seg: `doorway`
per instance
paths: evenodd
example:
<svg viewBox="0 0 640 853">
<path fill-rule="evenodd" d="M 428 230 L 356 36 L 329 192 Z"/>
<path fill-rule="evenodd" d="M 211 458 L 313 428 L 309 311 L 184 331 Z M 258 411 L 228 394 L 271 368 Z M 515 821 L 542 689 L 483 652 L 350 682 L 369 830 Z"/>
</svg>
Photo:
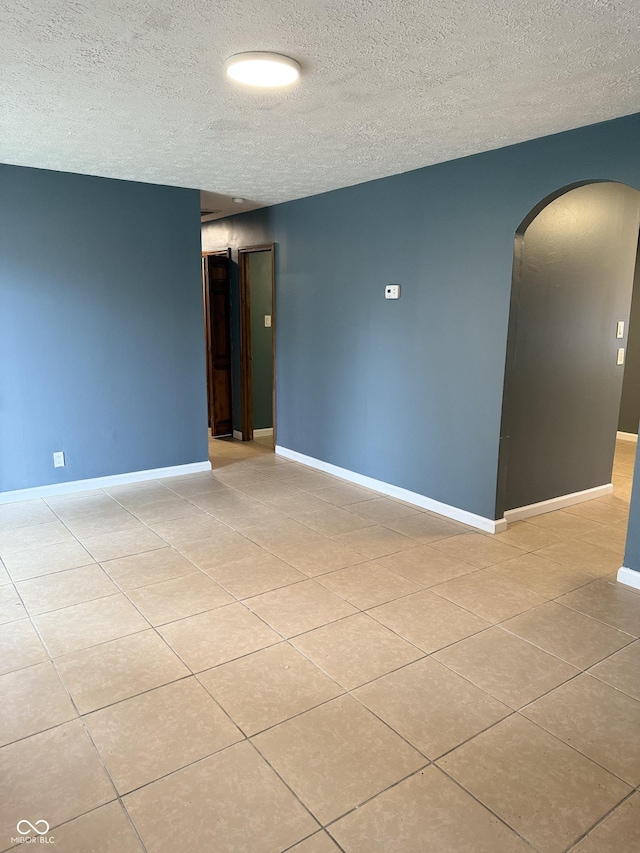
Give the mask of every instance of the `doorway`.
<svg viewBox="0 0 640 853">
<path fill-rule="evenodd" d="M 203 253 L 202 260 L 203 301 L 204 310 L 208 419 L 208 424 L 212 437 L 219 438 L 229 436 L 233 433 L 232 402 L 231 326 L 229 256 L 228 252 Z"/>
<path fill-rule="evenodd" d="M 569 186 L 544 199 L 522 222 L 516 233 L 500 444 L 496 518 L 521 519 L 566 505 L 609 491 L 615 451 L 640 218 L 640 193 L 627 185 L 603 181 Z"/>
<path fill-rule="evenodd" d="M 275 357 L 276 337 L 275 312 L 275 250 L 274 243 L 238 249 L 240 312 L 241 395 L 242 425 L 241 437 L 244 441 L 255 440 L 271 447 L 275 446 L 276 419 Z"/>
</svg>

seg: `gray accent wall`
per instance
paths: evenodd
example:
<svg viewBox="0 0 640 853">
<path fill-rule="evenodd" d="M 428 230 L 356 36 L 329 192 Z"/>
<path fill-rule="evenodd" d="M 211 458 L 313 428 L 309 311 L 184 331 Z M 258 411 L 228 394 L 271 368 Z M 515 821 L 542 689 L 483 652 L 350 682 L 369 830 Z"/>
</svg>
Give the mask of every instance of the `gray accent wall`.
<svg viewBox="0 0 640 853">
<path fill-rule="evenodd" d="M 640 188 L 640 116 L 635 115 L 399 175 L 207 224 L 203 230 L 203 247 L 208 250 L 276 242 L 276 315 L 278 319 L 276 360 L 278 445 L 398 486 L 488 518 L 495 517 L 499 441 L 515 231 L 538 202 L 568 184 L 605 179 Z M 403 287 L 400 301 L 384 301 L 384 285 L 397 282 Z"/>
<path fill-rule="evenodd" d="M 199 195 L 197 191 L 2 165 L 0 169 L 0 492 L 203 461 L 208 459 L 204 345 L 199 234 Z M 54 469 L 52 453 L 63 450 L 67 467 Z"/>
<path fill-rule="evenodd" d="M 273 427 L 272 397 L 273 385 L 272 327 L 265 327 L 265 315 L 272 315 L 272 253 L 268 251 L 250 253 L 248 257 L 249 267 L 251 327 L 252 380 L 253 390 L 253 429 L 267 429 Z"/>
<path fill-rule="evenodd" d="M 622 184 L 603 182 L 576 187 L 550 201 L 517 236 L 501 444 L 501 467 L 506 468 L 504 497 L 497 506 L 509 510 L 610 483 L 612 471 L 624 370 L 617 362 L 617 351 L 627 343 L 616 337 L 616 323 L 622 320 L 628 329 L 640 216 L 640 192 Z"/>
<path fill-rule="evenodd" d="M 625 339 L 626 343 L 626 355 L 618 429 L 618 431 L 637 434 L 640 421 L 640 251 L 637 251 L 630 319 Z"/>
</svg>

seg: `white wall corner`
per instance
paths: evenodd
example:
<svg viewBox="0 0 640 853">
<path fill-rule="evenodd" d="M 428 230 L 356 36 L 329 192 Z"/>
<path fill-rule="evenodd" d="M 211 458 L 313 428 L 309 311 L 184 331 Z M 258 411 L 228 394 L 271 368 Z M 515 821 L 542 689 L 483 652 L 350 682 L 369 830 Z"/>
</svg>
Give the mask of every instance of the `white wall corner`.
<svg viewBox="0 0 640 853">
<path fill-rule="evenodd" d="M 640 590 L 640 572 L 626 567 L 622 567 L 618 570 L 617 577 L 617 582 L 633 588 Z"/>
<path fill-rule="evenodd" d="M 275 453 L 283 457 L 300 463 L 312 468 L 332 475 L 346 481 L 394 498 L 445 517 L 489 533 L 498 533 L 507 529 L 507 521 L 503 519 L 495 520 L 480 516 L 465 510 L 443 503 L 420 494 L 337 466 L 284 447 L 276 445 Z"/>
<path fill-rule="evenodd" d="M 78 492 L 108 488 L 113 486 L 158 479 L 167 478 L 211 471 L 212 467 L 210 460 L 201 462 L 133 472 L 88 479 L 64 482 L 18 490 L 0 492 L 0 504 L 10 503 Z"/>
</svg>

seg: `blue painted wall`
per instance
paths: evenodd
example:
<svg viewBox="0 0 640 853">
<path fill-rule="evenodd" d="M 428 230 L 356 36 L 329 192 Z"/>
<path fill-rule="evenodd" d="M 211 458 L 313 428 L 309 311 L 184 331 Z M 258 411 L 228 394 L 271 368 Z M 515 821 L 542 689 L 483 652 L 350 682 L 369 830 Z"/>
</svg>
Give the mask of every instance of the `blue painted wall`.
<svg viewBox="0 0 640 853">
<path fill-rule="evenodd" d="M 494 518 L 501 408 L 515 229 L 535 204 L 559 188 L 580 181 L 598 179 L 617 180 L 640 189 L 640 114 L 437 165 L 205 225 L 202 246 L 210 250 L 276 241 L 276 355 L 278 444 L 484 516 Z M 401 283 L 403 297 L 397 302 L 383 300 L 383 288 L 386 283 Z"/>
<path fill-rule="evenodd" d="M 202 461 L 207 459 L 206 397 L 199 240 L 199 195 L 196 191 L 1 165 L 0 170 L 0 491 Z M 66 453 L 67 467 L 54 470 L 51 455 L 60 449 Z"/>
</svg>

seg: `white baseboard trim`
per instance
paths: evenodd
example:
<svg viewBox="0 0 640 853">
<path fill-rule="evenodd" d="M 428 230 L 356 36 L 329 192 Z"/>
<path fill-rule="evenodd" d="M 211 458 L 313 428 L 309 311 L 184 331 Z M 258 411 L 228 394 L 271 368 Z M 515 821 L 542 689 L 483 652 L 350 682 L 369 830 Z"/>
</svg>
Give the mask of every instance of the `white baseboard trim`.
<svg viewBox="0 0 640 853">
<path fill-rule="evenodd" d="M 640 571 L 636 571 L 626 567 L 622 567 L 618 570 L 617 577 L 617 582 L 621 583 L 636 589 L 640 589 Z"/>
<path fill-rule="evenodd" d="M 638 441 L 638 434 L 634 433 L 623 432 L 617 431 L 617 439 L 624 440 L 637 443 Z"/>
<path fill-rule="evenodd" d="M 242 432 L 234 429 L 232 434 L 234 439 L 239 440 L 243 440 L 243 437 Z"/>
<path fill-rule="evenodd" d="M 332 475 L 349 482 L 397 499 L 489 533 L 501 532 L 507 529 L 507 523 L 504 519 L 494 520 L 480 516 L 456 507 L 442 503 L 428 497 L 385 482 L 374 479 L 289 449 L 276 444 L 275 453 L 280 456 Z"/>
<path fill-rule="evenodd" d="M 613 493 L 614 488 L 612 482 L 601 486 L 564 495 L 544 501 L 505 511 L 504 516 L 507 522 L 510 523 L 564 508 Z"/>
<path fill-rule="evenodd" d="M 118 485 L 204 472 L 211 470 L 211 464 L 209 460 L 201 462 L 134 472 L 60 483 L 11 491 L 0 492 L 0 504 L 23 501 L 97 489 L 102 489 Z"/>
<path fill-rule="evenodd" d="M 273 436 L 273 428 L 263 428 L 261 429 L 253 429 L 253 438 L 260 437 Z"/>
</svg>

